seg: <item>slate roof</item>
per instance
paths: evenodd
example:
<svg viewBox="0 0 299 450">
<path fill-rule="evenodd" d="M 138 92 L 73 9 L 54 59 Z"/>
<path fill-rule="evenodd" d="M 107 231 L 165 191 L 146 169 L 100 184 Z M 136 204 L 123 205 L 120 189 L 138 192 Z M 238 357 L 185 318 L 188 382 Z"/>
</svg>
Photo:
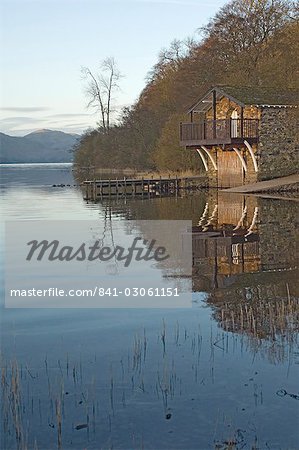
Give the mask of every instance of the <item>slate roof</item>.
<svg viewBox="0 0 299 450">
<path fill-rule="evenodd" d="M 216 91 L 217 100 L 224 96 L 229 98 L 236 103 L 242 106 L 248 105 L 269 107 L 273 106 L 280 107 L 293 107 L 299 105 L 299 91 L 295 89 L 282 90 L 277 88 L 273 88 L 256 86 L 238 86 L 218 85 L 209 90 L 206 95 L 197 101 L 189 110 L 189 112 L 194 111 L 205 111 L 211 107 L 211 102 L 209 100 L 213 91 Z"/>
</svg>

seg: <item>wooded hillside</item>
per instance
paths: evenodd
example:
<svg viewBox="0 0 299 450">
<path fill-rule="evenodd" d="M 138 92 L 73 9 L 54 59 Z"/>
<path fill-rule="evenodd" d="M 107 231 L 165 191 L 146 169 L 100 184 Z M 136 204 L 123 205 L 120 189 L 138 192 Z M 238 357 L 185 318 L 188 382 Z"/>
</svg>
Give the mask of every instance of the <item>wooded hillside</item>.
<svg viewBox="0 0 299 450">
<path fill-rule="evenodd" d="M 75 162 L 80 166 L 94 165 L 101 168 L 122 168 L 168 170 L 202 170 L 200 159 L 195 155 L 179 147 L 178 127 L 180 121 L 186 119 L 185 114 L 186 109 L 212 86 L 221 84 L 236 85 L 256 85 L 283 88 L 299 88 L 299 28 L 298 7 L 295 2 L 287 0 L 234 0 L 226 4 L 203 29 L 198 30 L 199 40 L 187 39 L 183 42 L 175 40 L 169 48 L 161 51 L 157 63 L 149 73 L 146 85 L 138 100 L 132 107 L 124 109 L 118 124 L 111 127 L 108 131 L 100 128 L 84 135 L 76 149 Z"/>
</svg>

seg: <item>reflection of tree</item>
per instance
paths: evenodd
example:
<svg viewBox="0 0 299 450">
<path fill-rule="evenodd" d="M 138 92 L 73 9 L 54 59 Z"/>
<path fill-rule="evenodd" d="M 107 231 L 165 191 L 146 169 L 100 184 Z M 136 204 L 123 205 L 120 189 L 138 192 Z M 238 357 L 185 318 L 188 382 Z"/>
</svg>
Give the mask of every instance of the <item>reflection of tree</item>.
<svg viewBox="0 0 299 450">
<path fill-rule="evenodd" d="M 102 219 L 99 223 L 99 227 L 92 231 L 92 238 L 91 245 L 97 240 L 99 244 L 99 248 L 107 247 L 114 251 L 116 247 L 114 236 L 113 223 L 111 211 L 109 204 L 103 205 Z M 119 266 L 118 261 L 115 254 L 112 261 L 106 266 L 106 272 L 112 275 L 115 275 L 119 273 Z"/>
</svg>

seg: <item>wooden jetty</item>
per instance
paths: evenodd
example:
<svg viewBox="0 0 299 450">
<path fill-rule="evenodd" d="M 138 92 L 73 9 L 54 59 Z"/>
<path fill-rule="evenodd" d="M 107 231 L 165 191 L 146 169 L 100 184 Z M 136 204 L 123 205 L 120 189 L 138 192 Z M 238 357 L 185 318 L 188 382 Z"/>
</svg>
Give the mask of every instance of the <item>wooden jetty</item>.
<svg viewBox="0 0 299 450">
<path fill-rule="evenodd" d="M 128 196 L 151 197 L 176 195 L 181 189 L 190 190 L 200 187 L 206 187 L 206 178 L 198 175 L 193 177 L 155 178 L 145 178 L 135 179 L 131 178 L 115 179 L 87 180 L 82 183 L 84 191 L 84 196 L 85 200 L 90 200 L 94 201 L 99 200 L 104 197 L 117 196 Z"/>
</svg>

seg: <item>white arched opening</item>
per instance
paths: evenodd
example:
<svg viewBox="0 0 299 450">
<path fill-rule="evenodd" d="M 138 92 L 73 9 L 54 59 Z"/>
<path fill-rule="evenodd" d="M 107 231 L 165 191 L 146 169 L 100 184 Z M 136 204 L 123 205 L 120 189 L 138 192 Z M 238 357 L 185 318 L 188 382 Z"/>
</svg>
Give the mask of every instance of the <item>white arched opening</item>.
<svg viewBox="0 0 299 450">
<path fill-rule="evenodd" d="M 197 152 L 201 158 L 202 161 L 206 171 L 208 171 L 208 165 L 204 157 L 203 153 L 200 149 L 196 149 Z"/>
<path fill-rule="evenodd" d="M 257 161 L 255 155 L 253 151 L 253 149 L 250 144 L 249 144 L 247 140 L 244 140 L 244 144 L 245 144 L 249 152 L 253 162 L 255 172 L 259 172 L 258 171 Z"/>
<path fill-rule="evenodd" d="M 217 171 L 217 166 L 216 162 L 211 154 L 206 147 L 202 145 L 201 148 L 205 151 L 211 162 L 215 170 Z"/>
<path fill-rule="evenodd" d="M 238 136 L 238 114 L 237 110 L 233 110 L 231 116 L 231 138 L 237 138 Z"/>
<path fill-rule="evenodd" d="M 245 162 L 240 151 L 237 148 L 233 147 L 233 149 L 237 155 L 240 161 L 245 172 L 247 172 L 247 167 Z"/>
</svg>

